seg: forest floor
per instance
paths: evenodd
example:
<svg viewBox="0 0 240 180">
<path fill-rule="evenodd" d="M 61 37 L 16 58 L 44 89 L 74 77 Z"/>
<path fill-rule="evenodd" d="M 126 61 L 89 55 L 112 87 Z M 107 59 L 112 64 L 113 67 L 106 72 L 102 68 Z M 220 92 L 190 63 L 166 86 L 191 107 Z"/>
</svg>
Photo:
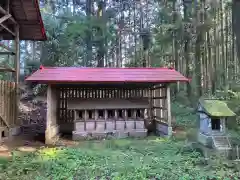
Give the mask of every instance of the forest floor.
<svg viewBox="0 0 240 180">
<path fill-rule="evenodd" d="M 240 169 L 239 165 L 233 164 L 225 164 L 219 163 L 220 159 L 211 159 L 206 162 L 200 153 L 195 151 L 191 145 L 187 145 L 182 141 L 151 136 L 145 139 L 123 139 L 113 140 L 91 141 L 85 141 L 70 147 L 59 147 L 51 148 L 43 147 L 33 152 L 25 152 L 13 151 L 11 159 L 3 158 L 0 159 L 0 179 L 9 180 L 7 179 L 16 180 L 20 179 L 24 180 L 35 179 L 41 180 L 46 179 L 58 180 L 75 179 L 95 179 L 134 180 L 138 179 L 142 180 L 149 179 L 179 180 L 202 179 L 222 179 L 226 178 L 239 179 L 239 175 Z"/>
</svg>

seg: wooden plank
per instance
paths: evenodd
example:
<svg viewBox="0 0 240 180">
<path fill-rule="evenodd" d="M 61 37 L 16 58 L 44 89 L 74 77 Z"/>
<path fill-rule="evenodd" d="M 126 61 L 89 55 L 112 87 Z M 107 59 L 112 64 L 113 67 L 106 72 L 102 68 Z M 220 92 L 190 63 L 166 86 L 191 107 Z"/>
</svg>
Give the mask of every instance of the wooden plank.
<svg viewBox="0 0 240 180">
<path fill-rule="evenodd" d="M 15 70 L 13 68 L 1 67 L 0 68 L 0 72 L 15 72 Z"/>
</svg>

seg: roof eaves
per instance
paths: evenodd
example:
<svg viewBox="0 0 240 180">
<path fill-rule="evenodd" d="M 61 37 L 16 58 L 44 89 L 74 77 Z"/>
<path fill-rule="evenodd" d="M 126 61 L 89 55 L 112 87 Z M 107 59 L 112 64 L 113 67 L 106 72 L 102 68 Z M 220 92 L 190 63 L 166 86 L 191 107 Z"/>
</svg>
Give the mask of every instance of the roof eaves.
<svg viewBox="0 0 240 180">
<path fill-rule="evenodd" d="M 41 30 L 43 38 L 43 39 L 40 40 L 43 41 L 47 40 L 46 32 L 44 26 L 44 25 L 41 14 L 39 6 L 39 4 L 38 0 L 35 0 L 35 5 L 37 12 L 38 17 L 40 21 Z"/>
</svg>

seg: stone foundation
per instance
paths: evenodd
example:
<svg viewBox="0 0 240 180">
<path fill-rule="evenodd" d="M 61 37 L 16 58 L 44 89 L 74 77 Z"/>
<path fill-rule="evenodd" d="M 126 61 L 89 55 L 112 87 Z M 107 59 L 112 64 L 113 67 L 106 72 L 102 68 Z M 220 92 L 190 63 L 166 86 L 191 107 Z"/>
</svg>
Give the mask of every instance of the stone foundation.
<svg viewBox="0 0 240 180">
<path fill-rule="evenodd" d="M 146 130 L 144 125 L 144 121 L 108 121 L 104 122 L 102 121 L 90 122 L 86 122 L 86 130 L 84 130 L 84 122 L 75 122 L 75 131 L 72 132 L 73 138 L 73 140 L 93 139 L 113 138 L 117 138 L 138 137 L 146 137 L 147 135 L 147 130 Z"/>
<path fill-rule="evenodd" d="M 213 148 L 213 144 L 212 137 L 201 133 L 199 131 L 198 136 L 198 142 L 207 147 L 212 148 Z"/>
<path fill-rule="evenodd" d="M 76 141 L 79 140 L 96 139 L 103 139 L 114 138 L 118 138 L 118 139 L 130 137 L 139 138 L 143 138 L 147 136 L 147 130 L 137 130 L 137 129 L 129 132 L 127 131 L 118 131 L 118 130 L 111 132 L 85 132 L 73 131 L 72 134 L 72 139 Z"/>
<path fill-rule="evenodd" d="M 53 142 L 55 139 L 59 134 L 59 126 L 57 125 L 49 127 L 48 127 L 45 132 L 45 143 L 48 144 L 53 144 Z"/>
<path fill-rule="evenodd" d="M 147 130 L 143 129 L 136 129 L 136 130 L 129 132 L 129 136 L 131 137 L 135 137 L 142 138 L 147 136 Z"/>
<path fill-rule="evenodd" d="M 160 136 L 172 136 L 172 127 L 169 127 L 168 124 L 161 122 L 156 122 L 156 134 Z"/>
</svg>

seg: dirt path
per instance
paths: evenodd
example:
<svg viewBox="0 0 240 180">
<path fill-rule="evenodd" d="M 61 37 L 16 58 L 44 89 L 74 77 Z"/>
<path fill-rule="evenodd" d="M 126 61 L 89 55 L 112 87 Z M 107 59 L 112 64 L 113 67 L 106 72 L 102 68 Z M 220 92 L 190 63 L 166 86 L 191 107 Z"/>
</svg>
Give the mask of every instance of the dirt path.
<svg viewBox="0 0 240 180">
<path fill-rule="evenodd" d="M 73 141 L 68 137 L 64 137 L 60 139 L 56 146 L 46 146 L 43 141 L 36 139 L 32 138 L 34 137 L 24 136 L 17 136 L 13 138 L 15 139 L 9 140 L 6 139 L 0 146 L 0 157 L 11 157 L 11 152 L 17 150 L 17 151 L 26 152 L 35 152 L 37 149 L 45 147 L 52 147 L 61 146 L 70 147 L 79 144 L 78 142 Z"/>
</svg>

